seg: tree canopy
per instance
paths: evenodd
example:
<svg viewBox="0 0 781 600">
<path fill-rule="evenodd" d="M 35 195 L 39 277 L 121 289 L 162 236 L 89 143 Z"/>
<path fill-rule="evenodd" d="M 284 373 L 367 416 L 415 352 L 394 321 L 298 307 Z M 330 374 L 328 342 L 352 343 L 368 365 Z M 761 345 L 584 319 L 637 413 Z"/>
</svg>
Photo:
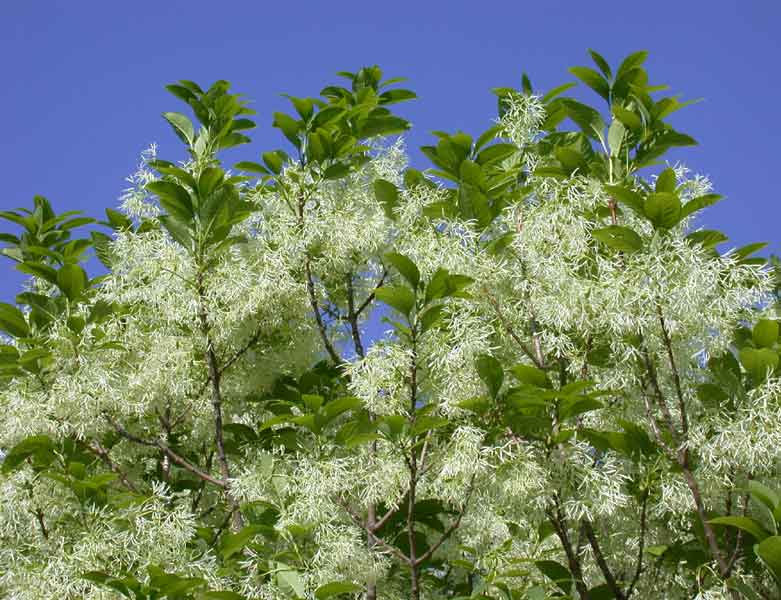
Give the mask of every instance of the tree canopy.
<svg viewBox="0 0 781 600">
<path fill-rule="evenodd" d="M 154 146 L 145 152 L 118 209 L 107 208 L 105 221 L 56 211 L 39 195 L 31 208 L 0 212 L 16 229 L 2 234 L 3 252 L 29 278 L 14 304 L 0 304 L 0 598 L 259 599 L 520 599 L 778 598 L 781 584 L 781 378 L 779 332 L 781 273 L 776 262 L 756 255 L 764 243 L 721 252 L 724 233 L 695 227 L 699 212 L 720 200 L 709 179 L 664 160 L 669 149 L 697 144 L 669 123 L 670 115 L 689 104 L 648 80 L 645 51 L 631 54 L 616 67 L 591 50 L 592 65 L 569 69 L 575 80 L 548 91 L 536 91 L 525 74 L 518 89 L 494 88 L 499 112 L 482 134 L 437 131 L 422 151 L 433 166 L 423 171 L 409 167 L 402 134 L 411 126 L 394 108 L 417 97 L 375 66 L 338 74 L 340 81 L 312 97 L 289 96 L 291 111 L 272 115 L 283 147 L 228 166 L 221 151 L 250 143 L 254 112 L 226 80 L 204 88 L 189 80 L 166 86 L 184 112 L 163 112 L 187 152 L 185 161 L 165 160 Z M 566 94 L 582 83 L 598 97 L 593 107 Z M 104 267 L 86 264 L 93 254 Z"/>
</svg>

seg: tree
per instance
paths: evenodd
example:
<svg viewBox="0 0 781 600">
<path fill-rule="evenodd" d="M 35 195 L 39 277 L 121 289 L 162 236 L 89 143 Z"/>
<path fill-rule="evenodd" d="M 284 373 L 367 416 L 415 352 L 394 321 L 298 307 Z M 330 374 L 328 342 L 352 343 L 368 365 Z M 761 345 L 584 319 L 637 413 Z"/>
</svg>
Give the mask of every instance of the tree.
<svg viewBox="0 0 781 600">
<path fill-rule="evenodd" d="M 206 90 L 187 80 L 166 87 L 195 114 L 163 113 L 188 153 L 179 164 L 147 151 L 122 204 L 84 238 L 73 233 L 94 221 L 71 213 L 56 214 L 46 199 L 36 196 L 33 208 L 0 213 L 21 231 L 2 235 L 5 253 L 30 279 L 14 305 L 0 304 L 1 360 L 0 596 L 12 598 L 384 598 L 584 599 L 777 597 L 781 580 L 779 445 L 781 437 L 778 264 L 754 256 L 763 243 L 719 253 L 724 234 L 692 227 L 698 212 L 719 200 L 708 180 L 677 164 L 657 168 L 668 149 L 697 143 L 667 123 L 668 115 L 687 105 L 648 82 L 643 51 L 628 56 L 614 72 L 599 54 L 589 51 L 597 69 L 576 66 L 569 71 L 606 102 L 601 110 L 564 95 L 575 82 L 538 94 L 524 74 L 521 89 L 497 88 L 498 118 L 482 135 L 436 132 L 436 143 L 421 149 L 435 167 L 423 172 L 408 167 L 400 135 L 410 127 L 392 105 L 416 98 L 375 66 L 341 74 L 348 86 L 328 86 L 316 97 L 289 97 L 294 111 L 273 116 L 289 147 L 225 168 L 219 152 L 249 142 L 253 110 L 221 80 Z M 92 278 L 82 266 L 90 250 L 104 263 L 105 274 Z M 365 330 L 380 317 L 391 329 L 372 340 Z"/>
</svg>

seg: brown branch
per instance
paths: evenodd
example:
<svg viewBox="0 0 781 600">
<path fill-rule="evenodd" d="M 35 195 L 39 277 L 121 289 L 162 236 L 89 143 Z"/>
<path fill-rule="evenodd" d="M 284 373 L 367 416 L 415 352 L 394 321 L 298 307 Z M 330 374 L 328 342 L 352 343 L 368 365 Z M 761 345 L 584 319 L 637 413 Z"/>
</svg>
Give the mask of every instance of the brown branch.
<svg viewBox="0 0 781 600">
<path fill-rule="evenodd" d="M 389 273 L 387 269 L 384 268 L 379 282 L 375 285 L 374 289 L 370 294 L 358 308 L 355 315 L 360 315 L 374 299 L 376 291 L 383 285 Z"/>
<path fill-rule="evenodd" d="M 324 346 L 331 360 L 337 365 L 343 362 L 327 335 L 327 329 L 322 317 L 319 305 L 316 296 L 313 276 L 311 269 L 311 259 L 308 252 L 304 259 L 304 267 L 306 278 L 306 286 L 311 307 L 313 311 L 319 332 Z"/>
<path fill-rule="evenodd" d="M 346 280 L 347 290 L 348 313 L 347 317 L 351 330 L 356 354 L 362 359 L 365 357 L 365 351 L 362 343 L 358 321 L 358 313 L 356 312 L 354 299 L 353 274 L 349 273 Z"/>
<path fill-rule="evenodd" d="M 448 529 L 440 536 L 439 540 L 432 545 L 426 552 L 417 559 L 417 565 L 421 564 L 430 558 L 449 537 L 459 528 L 470 501 L 474 486 L 475 475 L 473 474 L 470 480 L 467 495 L 463 504 L 458 513 L 457 518 L 453 521 Z"/>
<path fill-rule="evenodd" d="M 45 524 L 44 515 L 42 509 L 38 508 L 33 513 L 35 516 L 39 526 L 42 535 L 45 540 L 49 540 L 49 533 L 47 528 Z"/>
<path fill-rule="evenodd" d="M 532 361 L 538 368 L 545 368 L 544 361 L 540 359 L 539 355 L 520 338 L 511 324 L 506 318 L 502 311 L 498 302 L 488 290 L 486 286 L 482 286 L 482 290 L 486 295 L 497 316 L 507 332 L 521 349 Z"/>
<path fill-rule="evenodd" d="M 648 491 L 646 490 L 643 495 L 641 512 L 640 529 L 640 537 L 637 560 L 635 572 L 632 580 L 627 590 L 626 596 L 627 600 L 632 594 L 643 570 L 644 545 L 647 532 L 647 507 L 649 495 Z"/>
<path fill-rule="evenodd" d="M 127 440 L 144 446 L 157 448 L 167 456 L 175 463 L 181 467 L 189 471 L 205 481 L 222 488 L 227 488 L 227 481 L 215 478 L 198 467 L 194 465 L 178 454 L 161 441 L 157 440 L 154 441 L 146 440 L 132 434 L 116 421 L 107 416 L 105 417 L 112 425 L 119 435 Z"/>
<path fill-rule="evenodd" d="M 672 373 L 675 388 L 679 404 L 679 409 L 681 417 L 681 426 L 684 439 L 687 438 L 689 429 L 688 422 L 687 413 L 683 396 L 681 382 L 674 357 L 671 339 L 667 330 L 666 323 L 662 313 L 661 307 L 657 304 L 657 312 L 668 357 Z"/>
<path fill-rule="evenodd" d="M 386 549 L 392 553 L 403 562 L 406 564 L 410 564 L 410 558 L 394 546 L 393 546 L 370 530 L 366 533 L 371 537 L 375 544 Z M 363 519 L 353 511 L 347 502 L 340 498 L 336 500 L 348 514 L 356 525 L 362 528 L 365 528 Z"/>
<path fill-rule="evenodd" d="M 222 398 L 220 369 L 211 335 L 206 306 L 206 296 L 203 278 L 203 272 L 199 271 L 197 278 L 197 289 L 199 300 L 198 315 L 202 334 L 206 343 L 205 355 L 212 392 L 212 404 L 214 423 L 214 436 L 217 460 L 229 501 L 234 508 L 232 528 L 235 533 L 243 528 L 243 518 L 237 502 L 228 489 L 227 483 L 231 476 L 230 468 L 225 450 L 224 439 L 222 408 L 223 399 Z"/>
<path fill-rule="evenodd" d="M 590 600 L 588 589 L 585 584 L 579 558 L 573 550 L 569 538 L 566 527 L 566 523 L 561 512 L 557 496 L 554 495 L 555 512 L 547 509 L 546 513 L 561 543 L 566 555 L 570 571 L 575 581 L 575 585 L 582 600 Z"/>
<path fill-rule="evenodd" d="M 598 566 L 603 575 L 608 586 L 616 599 L 621 600 L 626 600 L 627 597 L 618 584 L 606 560 L 592 526 L 591 522 L 587 519 L 582 519 L 582 526 L 591 547 Z"/>
<path fill-rule="evenodd" d="M 129 479 L 127 475 L 110 457 L 108 449 L 103 447 L 98 440 L 93 440 L 91 444 L 85 444 L 85 447 L 91 452 L 100 458 L 109 468 L 113 472 L 118 475 L 120 482 L 130 491 L 134 493 L 139 493 L 138 489 Z"/>
</svg>

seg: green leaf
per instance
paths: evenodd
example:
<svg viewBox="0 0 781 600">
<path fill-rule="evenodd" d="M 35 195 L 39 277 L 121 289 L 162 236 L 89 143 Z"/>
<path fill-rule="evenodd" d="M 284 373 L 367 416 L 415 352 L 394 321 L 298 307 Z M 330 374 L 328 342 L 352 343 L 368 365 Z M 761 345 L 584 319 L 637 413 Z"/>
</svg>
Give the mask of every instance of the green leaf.
<svg viewBox="0 0 781 600">
<path fill-rule="evenodd" d="M 300 129 L 300 123 L 285 113 L 276 112 L 272 114 L 274 118 L 272 124 L 272 125 L 280 129 L 288 140 L 297 148 L 300 148 L 301 142 L 298 136 Z"/>
<path fill-rule="evenodd" d="M 752 376 L 755 380 L 759 382 L 764 380 L 769 372 L 774 370 L 779 365 L 779 355 L 769 348 L 764 348 L 756 349 L 748 347 L 741 349 L 739 354 L 741 363 Z"/>
<path fill-rule="evenodd" d="M 709 523 L 717 525 L 723 525 L 737 528 L 742 530 L 754 537 L 757 541 L 761 541 L 767 538 L 770 534 L 762 525 L 750 517 L 740 516 L 722 516 L 710 520 Z"/>
<path fill-rule="evenodd" d="M 542 96 L 541 101 L 545 105 L 558 96 L 572 88 L 577 86 L 577 82 L 568 82 L 552 89 L 544 95 Z"/>
<path fill-rule="evenodd" d="M 717 194 L 705 194 L 705 195 L 694 198 L 686 203 L 681 210 L 681 218 L 686 217 L 695 212 L 714 204 L 723 198 L 722 196 Z"/>
<path fill-rule="evenodd" d="M 188 192 L 180 186 L 170 181 L 154 181 L 146 184 L 146 189 L 158 196 L 161 207 L 171 215 L 185 222 L 190 221 L 194 215 L 193 206 Z"/>
<path fill-rule="evenodd" d="M 240 161 L 233 166 L 237 169 L 248 172 L 268 175 L 271 172 L 265 167 L 257 163 L 250 161 Z"/>
<path fill-rule="evenodd" d="M 772 536 L 764 540 L 754 548 L 757 554 L 771 571 L 780 588 L 781 586 L 781 536 Z"/>
<path fill-rule="evenodd" d="M 305 598 L 306 592 L 304 582 L 299 572 L 294 570 L 281 570 L 276 573 L 276 576 L 279 587 L 284 591 L 288 593 L 292 593 L 296 595 L 296 597 Z"/>
<path fill-rule="evenodd" d="M 550 389 L 552 386 L 550 381 L 544 371 L 531 365 L 520 364 L 511 368 L 510 371 L 519 382 L 539 388 L 546 388 Z"/>
<path fill-rule="evenodd" d="M 613 119 L 608 131 L 608 146 L 610 151 L 610 155 L 614 157 L 619 156 L 621 150 L 621 146 L 627 130 L 620 120 Z"/>
<path fill-rule="evenodd" d="M 752 338 L 756 346 L 763 348 L 772 348 L 778 339 L 779 331 L 779 323 L 775 320 L 762 319 L 753 327 L 752 334 Z"/>
<path fill-rule="evenodd" d="M 208 591 L 201 594 L 198 600 L 246 600 L 246 597 L 242 595 L 232 591 Z"/>
<path fill-rule="evenodd" d="M 586 67 L 576 66 L 568 69 L 573 75 L 579 79 L 603 98 L 607 101 L 610 95 L 610 85 L 601 74 L 590 68 Z"/>
<path fill-rule="evenodd" d="M 28 337 L 30 334 L 29 326 L 22 312 L 15 306 L 5 303 L 0 303 L 0 329 L 14 337 Z"/>
<path fill-rule="evenodd" d="M 550 579 L 566 594 L 568 594 L 573 584 L 573 579 L 569 570 L 558 562 L 546 560 L 535 561 L 535 565 L 544 575 Z"/>
<path fill-rule="evenodd" d="M 677 179 L 674 170 L 671 168 L 667 168 L 658 176 L 655 187 L 655 191 L 658 192 L 674 193 L 677 185 Z"/>
<path fill-rule="evenodd" d="M 700 244 L 705 248 L 712 248 L 721 243 L 728 241 L 729 238 L 721 232 L 716 230 L 700 230 L 687 235 L 685 239 L 693 244 Z"/>
<path fill-rule="evenodd" d="M 384 255 L 383 257 L 384 261 L 397 269 L 400 273 L 409 283 L 413 290 L 417 289 L 420 282 L 420 273 L 414 262 L 407 257 L 398 253 L 392 252 Z"/>
<path fill-rule="evenodd" d="M 329 180 L 339 179 L 344 177 L 350 173 L 350 167 L 345 164 L 340 162 L 336 162 L 325 169 L 323 173 L 324 179 Z"/>
<path fill-rule="evenodd" d="M 276 151 L 264 152 L 262 155 L 262 160 L 271 172 L 275 174 L 280 174 L 284 165 L 289 159 L 288 155 L 282 151 L 278 150 Z"/>
<path fill-rule="evenodd" d="M 626 57 L 622 62 L 616 74 L 616 80 L 620 79 L 634 69 L 642 65 L 648 57 L 648 51 L 638 51 Z"/>
<path fill-rule="evenodd" d="M 476 369 L 480 378 L 485 384 L 488 389 L 490 394 L 493 398 L 497 397 L 501 389 L 504 378 L 504 372 L 499 361 L 492 356 L 488 355 L 479 355 L 475 362 Z"/>
<path fill-rule="evenodd" d="M 445 305 L 439 304 L 428 308 L 420 315 L 421 333 L 423 333 L 440 324 L 445 314 Z"/>
<path fill-rule="evenodd" d="M 754 500 L 760 502 L 766 506 L 772 515 L 772 514 L 781 503 L 781 498 L 777 492 L 766 486 L 754 480 L 750 480 L 748 483 L 748 490 Z"/>
<path fill-rule="evenodd" d="M 169 122 L 177 136 L 190 146 L 192 146 L 195 138 L 195 134 L 193 125 L 189 118 L 182 114 L 174 112 L 165 112 L 162 116 Z"/>
<path fill-rule="evenodd" d="M 259 525 L 248 525 L 235 534 L 231 533 L 227 533 L 223 535 L 220 546 L 220 553 L 224 559 L 228 559 L 233 555 L 242 550 L 246 545 L 250 543 L 252 539 L 264 531 L 266 527 Z"/>
<path fill-rule="evenodd" d="M 55 458 L 55 446 L 53 441 L 47 436 L 41 435 L 27 437 L 10 449 L 2 461 L 2 472 L 6 474 L 13 471 L 29 458 L 33 457 L 35 463 L 45 466 L 52 462 Z"/>
<path fill-rule="evenodd" d="M 404 315 L 409 317 L 415 305 L 415 294 L 406 287 L 400 286 L 383 286 L 376 290 L 375 295 L 377 299 L 395 309 Z"/>
<path fill-rule="evenodd" d="M 417 98 L 417 96 L 413 91 L 404 89 L 394 89 L 392 90 L 388 90 L 380 94 L 378 98 L 380 104 L 388 104 L 411 100 Z"/>
<path fill-rule="evenodd" d="M 57 285 L 57 272 L 51 266 L 41 263 L 30 261 L 26 261 L 17 265 L 17 269 L 22 272 L 29 274 L 44 280 L 54 285 Z"/>
<path fill-rule="evenodd" d="M 612 248 L 620 251 L 632 253 L 641 249 L 643 245 L 641 237 L 633 230 L 626 227 L 612 225 L 603 228 L 592 230 L 591 235 L 597 240 Z"/>
<path fill-rule="evenodd" d="M 649 194 L 644 203 L 644 210 L 646 215 L 655 227 L 659 229 L 670 229 L 680 222 L 681 218 L 681 203 L 679 199 L 675 194 L 667 192 L 657 192 Z"/>
<path fill-rule="evenodd" d="M 475 162 L 481 166 L 497 162 L 505 159 L 514 154 L 518 149 L 514 144 L 504 143 L 498 143 L 487 147 L 476 155 Z"/>
<path fill-rule="evenodd" d="M 87 275 L 83 268 L 75 264 L 67 264 L 60 268 L 57 274 L 57 282 L 58 286 L 69 300 L 73 301 L 77 299 L 87 287 Z"/>
<path fill-rule="evenodd" d="M 602 72 L 606 79 L 610 80 L 612 77 L 612 73 L 610 67 L 608 63 L 602 56 L 592 49 L 589 49 L 588 51 L 592 59 Z"/>
<path fill-rule="evenodd" d="M 636 131 L 641 129 L 643 125 L 642 119 L 634 112 L 617 105 L 613 105 L 612 110 L 615 117 L 629 129 L 633 131 Z"/>
<path fill-rule="evenodd" d="M 395 220 L 395 216 L 393 209 L 399 205 L 399 192 L 397 187 L 392 183 L 383 179 L 378 179 L 374 181 L 373 186 L 375 197 L 382 206 L 387 217 Z"/>
<path fill-rule="evenodd" d="M 318 587 L 315 591 L 315 598 L 318 600 L 324 600 L 341 594 L 354 593 L 361 591 L 362 588 L 356 584 L 351 582 L 331 582 Z"/>
</svg>

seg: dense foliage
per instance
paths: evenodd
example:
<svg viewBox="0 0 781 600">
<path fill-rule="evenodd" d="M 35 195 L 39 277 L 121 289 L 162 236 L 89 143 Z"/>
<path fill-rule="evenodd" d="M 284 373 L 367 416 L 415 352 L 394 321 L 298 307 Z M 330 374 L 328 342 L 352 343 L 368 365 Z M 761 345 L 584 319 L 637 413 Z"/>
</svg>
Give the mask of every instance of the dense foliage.
<svg viewBox="0 0 781 600">
<path fill-rule="evenodd" d="M 205 90 L 189 80 L 167 86 L 195 114 L 163 113 L 189 153 L 183 162 L 166 161 L 149 149 L 117 209 L 99 224 L 72 213 L 56 214 L 47 200 L 36 196 L 33 209 L 0 212 L 18 227 L 2 252 L 30 277 L 14 304 L 0 304 L 0 449 L 0 598 L 267 599 L 326 598 L 439 599 L 777 598 L 781 579 L 781 371 L 779 367 L 779 275 L 765 259 L 752 256 L 763 244 L 719 252 L 724 234 L 692 226 L 700 210 L 719 200 L 708 179 L 662 161 L 669 148 L 696 144 L 668 123 L 669 115 L 686 105 L 649 82 L 642 51 L 628 56 L 615 71 L 593 50 L 594 68 L 574 67 L 570 73 L 601 97 L 598 109 L 566 96 L 574 82 L 540 95 L 524 75 L 520 89 L 496 88 L 499 113 L 492 126 L 479 136 L 435 131 L 436 142 L 421 149 L 434 166 L 424 173 L 408 167 L 401 135 L 410 125 L 393 107 L 416 96 L 373 66 L 341 75 L 348 83 L 324 88 L 318 97 L 291 97 L 291 113 L 273 115 L 289 151 L 273 150 L 228 169 L 219 159 L 222 150 L 247 143 L 253 110 L 221 80 Z M 106 267 L 94 278 L 82 266 L 92 251 Z M 388 332 L 368 336 L 382 320 Z"/>
</svg>

